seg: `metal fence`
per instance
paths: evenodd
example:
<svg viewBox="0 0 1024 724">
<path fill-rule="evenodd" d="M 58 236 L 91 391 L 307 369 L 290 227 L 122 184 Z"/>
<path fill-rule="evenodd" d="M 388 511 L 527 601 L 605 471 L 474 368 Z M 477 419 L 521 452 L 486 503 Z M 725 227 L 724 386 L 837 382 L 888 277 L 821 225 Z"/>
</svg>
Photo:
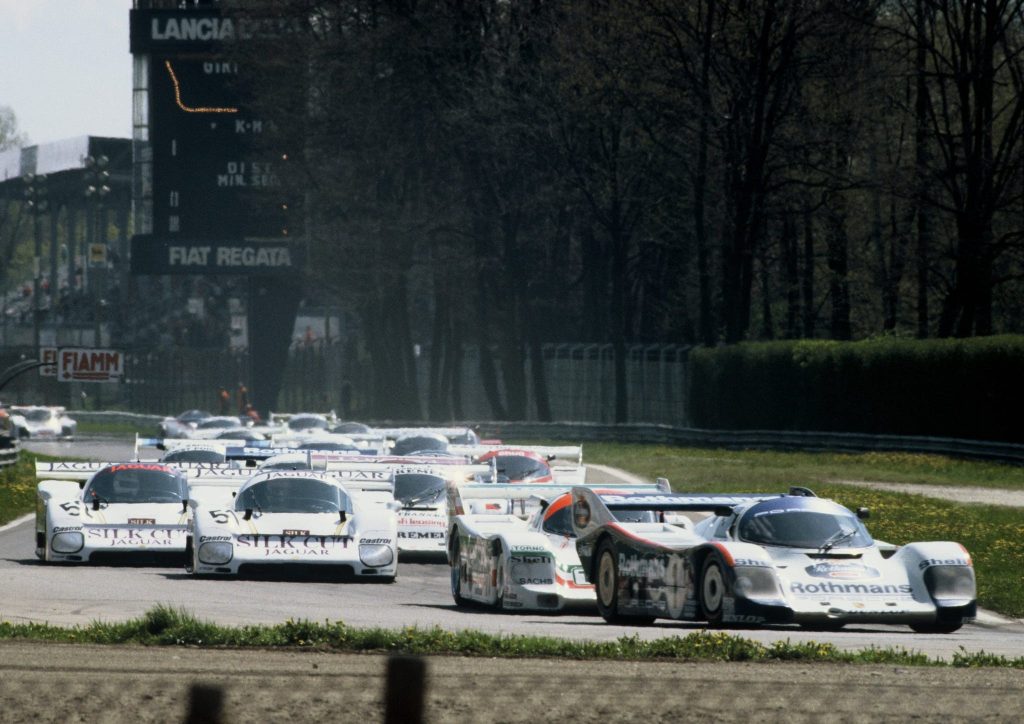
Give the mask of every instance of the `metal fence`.
<svg viewBox="0 0 1024 724">
<path fill-rule="evenodd" d="M 615 417 L 614 354 L 611 344 L 548 344 L 542 346 L 541 351 L 552 419 L 611 423 Z M 689 347 L 674 345 L 634 345 L 627 347 L 626 364 L 627 413 L 629 421 L 687 425 L 686 398 Z M 495 416 L 485 393 L 480 370 L 480 349 L 474 346 L 466 346 L 463 351 L 461 372 L 463 414 L 467 419 L 491 419 Z M 536 384 L 530 373 L 532 361 L 528 352 L 524 360 L 527 384 L 526 420 L 538 420 Z M 429 354 L 417 357 L 420 388 L 424 397 L 422 407 L 426 410 L 427 383 L 430 377 Z"/>
</svg>

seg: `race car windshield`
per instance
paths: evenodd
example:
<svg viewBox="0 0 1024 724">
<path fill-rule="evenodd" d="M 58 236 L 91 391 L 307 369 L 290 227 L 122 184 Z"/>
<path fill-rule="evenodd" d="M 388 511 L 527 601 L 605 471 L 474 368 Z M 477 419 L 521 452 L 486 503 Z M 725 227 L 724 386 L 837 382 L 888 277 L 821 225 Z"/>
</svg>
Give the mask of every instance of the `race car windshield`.
<svg viewBox="0 0 1024 724">
<path fill-rule="evenodd" d="M 401 473 L 395 475 L 395 497 L 405 505 L 421 505 L 437 503 L 442 497 L 445 491 L 445 479 L 438 476 L 428 474 L 410 473 Z"/>
<path fill-rule="evenodd" d="M 213 418 L 199 422 L 198 427 L 200 429 L 211 429 L 222 428 L 241 427 L 240 421 L 232 419 L 218 418 Z"/>
<path fill-rule="evenodd" d="M 255 484 L 240 493 L 235 500 L 235 510 L 256 510 L 262 513 L 337 513 L 347 509 L 347 496 L 338 487 L 314 478 L 283 477 L 269 479 Z"/>
<path fill-rule="evenodd" d="M 34 422 L 45 422 L 51 419 L 51 411 L 44 409 L 39 409 L 35 410 L 25 411 L 24 416 L 27 421 Z"/>
<path fill-rule="evenodd" d="M 738 531 L 739 538 L 744 541 L 766 545 L 817 549 L 835 542 L 840 542 L 841 547 L 867 547 L 873 544 L 871 536 L 857 518 L 851 515 L 802 509 L 786 510 L 775 510 L 761 512 L 750 511 L 741 518 Z"/>
<path fill-rule="evenodd" d="M 358 452 L 358 447 L 352 444 L 337 442 L 307 442 L 298 446 L 297 450 L 312 450 L 330 452 Z"/>
<path fill-rule="evenodd" d="M 299 431 L 315 429 L 327 429 L 328 424 L 325 419 L 313 417 L 301 417 L 289 420 L 288 425 L 289 429 Z"/>
<path fill-rule="evenodd" d="M 526 456 L 498 456 L 496 468 L 500 481 L 525 481 L 540 478 L 550 474 L 550 468 L 546 463 Z"/>
<path fill-rule="evenodd" d="M 443 451 L 447 450 L 449 444 L 446 437 L 439 435 L 416 435 L 401 438 L 396 441 L 391 451 L 392 455 L 409 455 L 429 451 Z"/>
<path fill-rule="evenodd" d="M 658 522 L 658 516 L 656 511 L 646 510 L 616 510 L 613 514 L 615 519 L 620 522 L 639 523 L 654 523 Z"/>
<path fill-rule="evenodd" d="M 112 466 L 98 472 L 92 479 L 84 491 L 84 497 L 87 502 L 96 500 L 102 503 L 178 503 L 187 498 L 187 482 L 181 474 L 157 467 L 125 464 Z"/>
<path fill-rule="evenodd" d="M 206 463 L 224 463 L 226 459 L 225 453 L 215 450 L 206 450 L 194 449 L 192 450 L 178 450 L 169 452 L 162 457 L 161 462 L 183 462 Z"/>
</svg>

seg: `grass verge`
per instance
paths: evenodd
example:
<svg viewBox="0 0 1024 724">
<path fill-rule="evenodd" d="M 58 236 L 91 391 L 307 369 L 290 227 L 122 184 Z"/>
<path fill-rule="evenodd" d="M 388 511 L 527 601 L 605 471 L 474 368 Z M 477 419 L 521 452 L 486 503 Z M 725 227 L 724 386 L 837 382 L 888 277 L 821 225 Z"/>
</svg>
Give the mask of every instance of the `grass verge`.
<svg viewBox="0 0 1024 724">
<path fill-rule="evenodd" d="M 22 450 L 19 456 L 19 461 L 14 465 L 0 468 L 0 526 L 34 509 L 36 493 L 35 466 L 36 456 Z"/>
<path fill-rule="evenodd" d="M 366 629 L 348 627 L 342 622 L 287 621 L 283 624 L 227 627 L 204 622 L 185 610 L 159 604 L 140 618 L 119 623 L 94 622 L 86 626 L 60 627 L 44 624 L 17 624 L 0 621 L 0 640 L 13 639 L 54 642 L 162 646 L 297 647 L 346 652 L 384 652 L 423 655 L 454 655 L 488 657 L 553 657 L 579 659 L 768 662 L 786 661 L 968 667 L 1003 667 L 1024 669 L 1024 656 L 1012 659 L 983 653 L 956 652 L 949 661 L 900 648 L 873 648 L 854 652 L 842 650 L 831 644 L 778 642 L 766 645 L 722 631 L 701 631 L 644 642 L 636 636 L 624 636 L 613 642 L 585 642 L 545 637 L 488 634 L 475 631 L 448 631 L 440 628 Z"/>
</svg>

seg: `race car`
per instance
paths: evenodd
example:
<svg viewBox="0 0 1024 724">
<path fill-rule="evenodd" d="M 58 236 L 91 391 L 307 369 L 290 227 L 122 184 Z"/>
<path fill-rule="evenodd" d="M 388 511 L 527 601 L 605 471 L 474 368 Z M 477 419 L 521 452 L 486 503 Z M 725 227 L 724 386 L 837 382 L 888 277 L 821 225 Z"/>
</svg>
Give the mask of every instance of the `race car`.
<svg viewBox="0 0 1024 724">
<path fill-rule="evenodd" d="M 857 513 L 800 487 L 779 495 L 629 494 L 601 494 L 579 486 L 573 489 L 572 520 L 580 561 L 596 589 L 598 610 L 607 622 L 644 624 L 659 618 L 707 621 L 709 625 L 795 624 L 833 630 L 852 623 L 908 624 L 916 632 L 950 633 L 976 616 L 976 583 L 970 555 L 960 543 L 945 541 L 912 543 L 899 547 L 873 540 L 861 520 L 869 514 L 863 507 Z M 668 525 L 663 516 L 682 511 L 704 511 L 714 513 L 697 523 Z M 629 511 L 644 522 L 626 523 L 616 518 Z"/>
<path fill-rule="evenodd" d="M 475 601 L 501 609 L 558 612 L 568 608 L 593 608 L 595 603 L 594 586 L 587 580 L 575 547 L 575 537 L 569 517 L 572 499 L 565 485 L 515 485 L 498 483 L 449 487 L 449 504 L 452 510 L 448 547 L 452 594 L 456 605 L 463 606 Z M 664 492 L 668 485 L 660 482 L 654 485 L 595 485 L 595 489 L 605 493 L 627 491 Z"/>
<path fill-rule="evenodd" d="M 77 422 L 68 416 L 64 407 L 28 406 L 13 406 L 8 409 L 12 427 L 19 438 L 46 439 L 72 439 L 76 432 Z"/>
<path fill-rule="evenodd" d="M 519 483 L 555 483 L 565 485 L 583 484 L 586 478 L 586 470 L 582 463 L 582 447 L 577 445 L 567 446 L 529 445 L 476 444 L 472 445 L 453 445 L 449 448 L 451 452 L 470 456 L 478 462 L 492 465 L 496 470 L 498 482 L 514 484 Z"/>
<path fill-rule="evenodd" d="M 266 574 L 277 575 L 339 573 L 342 577 L 391 582 L 397 574 L 397 523 L 391 476 L 353 474 L 344 480 L 329 473 L 306 470 L 277 470 L 257 473 L 235 490 L 231 485 L 192 486 L 189 501 L 193 516 L 186 544 L 186 569 L 198 576 Z"/>
<path fill-rule="evenodd" d="M 37 508 L 35 532 L 37 557 L 48 562 L 86 563 L 128 558 L 141 555 L 167 557 L 180 564 L 185 548 L 188 488 L 186 474 L 174 467 L 157 463 L 37 463 Z"/>
<path fill-rule="evenodd" d="M 446 536 L 448 521 L 446 485 L 460 486 L 490 472 L 486 465 L 473 464 L 461 457 L 391 456 L 360 458 L 348 458 L 311 453 L 314 467 L 322 464 L 327 471 L 338 474 L 346 470 L 380 470 L 394 476 L 394 496 L 400 505 L 397 525 L 398 551 L 444 555 L 446 550 Z"/>
<path fill-rule="evenodd" d="M 212 413 L 197 408 L 185 411 L 174 417 L 165 417 L 158 425 L 158 436 L 164 438 L 183 438 L 188 436 L 196 427 L 200 421 L 213 417 Z"/>
</svg>

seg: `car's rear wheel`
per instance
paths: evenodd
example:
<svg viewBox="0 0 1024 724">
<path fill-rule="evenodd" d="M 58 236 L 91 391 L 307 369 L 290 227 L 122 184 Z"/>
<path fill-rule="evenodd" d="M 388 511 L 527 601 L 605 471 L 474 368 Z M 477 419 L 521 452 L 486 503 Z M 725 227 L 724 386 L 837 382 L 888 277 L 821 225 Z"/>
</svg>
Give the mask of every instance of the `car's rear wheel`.
<svg viewBox="0 0 1024 724">
<path fill-rule="evenodd" d="M 605 538 L 599 546 L 594 564 L 594 572 L 595 589 L 598 611 L 606 622 L 616 624 L 648 625 L 654 621 L 654 616 L 626 615 L 618 612 L 619 577 L 616 552 L 614 544 L 609 538 Z"/>
<path fill-rule="evenodd" d="M 506 565 L 504 557 L 502 545 L 498 542 L 495 553 L 496 557 L 495 588 L 495 607 L 499 610 L 504 609 L 504 598 L 506 586 Z"/>
<path fill-rule="evenodd" d="M 718 551 L 712 551 L 706 558 L 702 567 L 700 583 L 700 601 L 702 613 L 709 625 L 722 625 L 724 613 L 724 602 L 729 593 L 729 588 L 724 561 Z"/>
</svg>

